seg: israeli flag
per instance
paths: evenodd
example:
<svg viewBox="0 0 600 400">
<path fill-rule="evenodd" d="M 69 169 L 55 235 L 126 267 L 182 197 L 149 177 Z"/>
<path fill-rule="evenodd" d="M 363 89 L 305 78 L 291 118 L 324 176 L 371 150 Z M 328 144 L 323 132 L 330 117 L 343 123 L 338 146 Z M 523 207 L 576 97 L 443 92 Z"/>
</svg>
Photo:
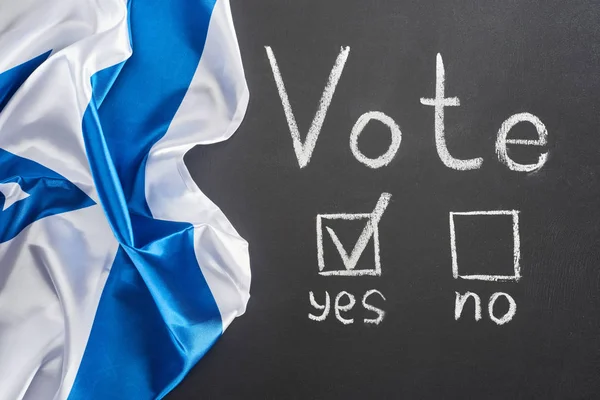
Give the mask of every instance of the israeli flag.
<svg viewBox="0 0 600 400">
<path fill-rule="evenodd" d="M 0 399 L 121 399 L 134 400 L 163 398 L 209 349 L 235 317 L 243 313 L 249 297 L 250 273 L 247 245 L 223 214 L 196 186 L 184 164 L 183 155 L 196 144 L 209 144 L 229 139 L 242 121 L 249 97 L 227 0 L 2 0 L 0 14 Z"/>
</svg>

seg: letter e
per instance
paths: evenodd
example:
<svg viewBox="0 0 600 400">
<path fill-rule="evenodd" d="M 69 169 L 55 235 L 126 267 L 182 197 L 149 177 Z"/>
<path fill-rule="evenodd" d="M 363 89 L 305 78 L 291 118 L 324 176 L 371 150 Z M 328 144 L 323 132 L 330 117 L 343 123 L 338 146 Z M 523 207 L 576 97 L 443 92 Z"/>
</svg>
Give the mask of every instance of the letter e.
<svg viewBox="0 0 600 400">
<path fill-rule="evenodd" d="M 353 295 L 345 291 L 341 291 L 336 297 L 335 302 L 335 312 L 337 319 L 345 325 L 351 324 L 355 321 L 352 319 L 347 319 L 341 316 L 341 312 L 346 312 L 351 310 L 355 304 L 355 299 Z M 340 301 L 343 296 L 347 296 L 349 300 L 346 305 L 340 305 Z"/>
<path fill-rule="evenodd" d="M 531 172 L 541 168 L 546 163 L 548 152 L 540 153 L 537 164 L 521 164 L 514 161 L 508 156 L 506 144 L 515 144 L 535 146 L 543 146 L 547 145 L 547 131 L 545 126 L 539 118 L 532 114 L 528 113 L 520 113 L 511 116 L 503 123 L 498 133 L 496 144 L 496 151 L 499 160 L 507 166 L 511 171 L 526 172 Z M 538 136 L 537 140 L 513 139 L 507 139 L 508 132 L 519 122 L 529 122 L 536 128 Z"/>
</svg>

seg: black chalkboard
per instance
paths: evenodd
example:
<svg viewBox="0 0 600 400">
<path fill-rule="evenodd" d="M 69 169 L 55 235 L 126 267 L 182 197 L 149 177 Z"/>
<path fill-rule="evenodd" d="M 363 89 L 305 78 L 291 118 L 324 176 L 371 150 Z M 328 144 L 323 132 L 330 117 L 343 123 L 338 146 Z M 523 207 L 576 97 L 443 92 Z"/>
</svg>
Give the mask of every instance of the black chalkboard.
<svg viewBox="0 0 600 400">
<path fill-rule="evenodd" d="M 232 0 L 231 5 L 251 95 L 250 105 L 242 126 L 228 142 L 192 149 L 185 160 L 199 186 L 219 206 L 250 245 L 253 279 L 248 313 L 236 320 L 169 399 L 464 399 L 590 399 L 600 395 L 600 6 L 594 1 L 462 0 L 435 1 L 357 0 Z M 318 214 L 356 213 L 372 215 L 384 193 L 391 195 L 377 226 L 381 276 L 335 276 L 319 274 L 316 227 Z M 309 163 L 300 168 L 265 45 L 270 47 L 278 64 L 303 141 L 307 134 L 334 62 L 347 45 L 349 53 Z M 362 114 L 373 111 L 389 115 L 401 130 L 401 146 L 388 165 L 373 169 L 357 160 L 350 147 L 351 130 Z M 436 98 L 436 55 L 440 53 L 445 69 L 445 97 L 457 97 L 461 105 L 445 107 L 445 144 L 455 159 L 484 158 L 480 168 L 460 171 L 445 166 L 436 147 L 433 106 L 422 104 L 421 98 Z M 548 132 L 545 144 L 532 121 L 515 124 L 507 137 L 541 145 L 507 144 L 507 157 L 518 165 L 536 164 L 545 153 L 543 165 L 528 172 L 513 171 L 497 154 L 498 131 L 511 116 L 524 112 L 537 117 Z M 390 147 L 390 128 L 371 120 L 358 138 L 358 148 L 366 158 L 376 159 Z M 331 228 L 350 253 L 366 222 L 325 219 L 321 229 Z M 345 269 L 328 229 L 323 235 L 324 270 Z M 346 325 L 335 316 L 335 299 L 343 290 L 355 296 L 355 307 L 339 315 L 354 322 Z M 459 302 L 467 291 L 480 296 L 481 320 L 474 321 L 474 298 L 467 299 L 460 319 L 455 319 L 457 291 Z M 354 270 L 375 268 L 373 234 Z M 309 292 L 322 305 L 328 291 L 331 311 L 323 322 L 308 319 L 323 312 L 310 305 Z M 365 303 L 386 312 L 380 324 L 363 322 L 379 314 L 362 306 L 364 294 L 378 289 Z M 454 222 L 458 276 L 453 275 L 450 220 Z M 518 217 L 519 280 L 515 281 L 515 221 Z M 488 308 L 493 293 L 505 293 L 514 301 L 515 311 L 505 295 L 498 295 L 492 312 L 501 325 L 490 318 Z M 492 281 L 463 279 L 474 275 L 514 277 Z M 500 211 L 498 215 L 465 215 L 461 212 Z M 345 305 L 349 299 L 343 294 L 338 304 Z"/>
</svg>

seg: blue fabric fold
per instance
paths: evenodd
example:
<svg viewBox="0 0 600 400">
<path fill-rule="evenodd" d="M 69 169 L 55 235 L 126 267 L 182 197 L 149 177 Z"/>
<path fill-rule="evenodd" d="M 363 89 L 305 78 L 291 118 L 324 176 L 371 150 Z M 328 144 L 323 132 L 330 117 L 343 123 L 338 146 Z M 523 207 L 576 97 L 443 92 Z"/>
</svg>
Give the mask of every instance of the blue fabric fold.
<svg viewBox="0 0 600 400">
<path fill-rule="evenodd" d="M 223 330 L 219 309 L 200 269 L 195 255 L 193 226 L 188 223 L 159 220 L 153 217 L 145 198 L 145 170 L 148 153 L 154 144 L 164 136 L 187 91 L 202 55 L 214 0 L 133 0 L 129 2 L 130 35 L 133 54 L 127 61 L 97 73 L 92 79 L 93 96 L 83 118 L 84 139 L 93 176 L 101 203 L 120 246 L 101 298 L 88 343 L 69 399 L 151 399 L 164 397 L 208 350 Z"/>
</svg>

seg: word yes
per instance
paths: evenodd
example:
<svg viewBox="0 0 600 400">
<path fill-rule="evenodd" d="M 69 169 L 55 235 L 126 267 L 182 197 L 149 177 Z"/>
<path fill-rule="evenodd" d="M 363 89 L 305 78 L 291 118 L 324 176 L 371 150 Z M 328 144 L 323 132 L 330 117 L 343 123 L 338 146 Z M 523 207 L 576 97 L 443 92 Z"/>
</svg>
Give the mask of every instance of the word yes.
<svg viewBox="0 0 600 400">
<path fill-rule="evenodd" d="M 345 325 L 353 324 L 354 320 L 353 318 L 347 318 L 341 314 L 350 311 L 355 306 L 356 302 L 355 298 L 352 294 L 345 291 L 343 291 L 336 295 L 334 308 L 336 319 Z M 373 324 L 377 325 L 381 323 L 385 315 L 384 311 L 367 303 L 368 298 L 373 294 L 377 294 L 384 300 L 386 300 L 382 293 L 377 290 L 373 289 L 366 292 L 362 299 L 362 304 L 364 308 L 377 314 L 377 318 L 366 318 L 363 320 L 365 324 Z M 311 290 L 309 293 L 309 299 L 312 306 L 313 307 L 318 310 L 322 310 L 321 315 L 308 314 L 309 319 L 319 322 L 326 320 L 330 312 L 331 306 L 329 293 L 325 290 L 325 304 L 323 305 L 318 304 Z M 341 300 L 345 297 L 348 299 L 346 304 L 341 304 Z"/>
</svg>

